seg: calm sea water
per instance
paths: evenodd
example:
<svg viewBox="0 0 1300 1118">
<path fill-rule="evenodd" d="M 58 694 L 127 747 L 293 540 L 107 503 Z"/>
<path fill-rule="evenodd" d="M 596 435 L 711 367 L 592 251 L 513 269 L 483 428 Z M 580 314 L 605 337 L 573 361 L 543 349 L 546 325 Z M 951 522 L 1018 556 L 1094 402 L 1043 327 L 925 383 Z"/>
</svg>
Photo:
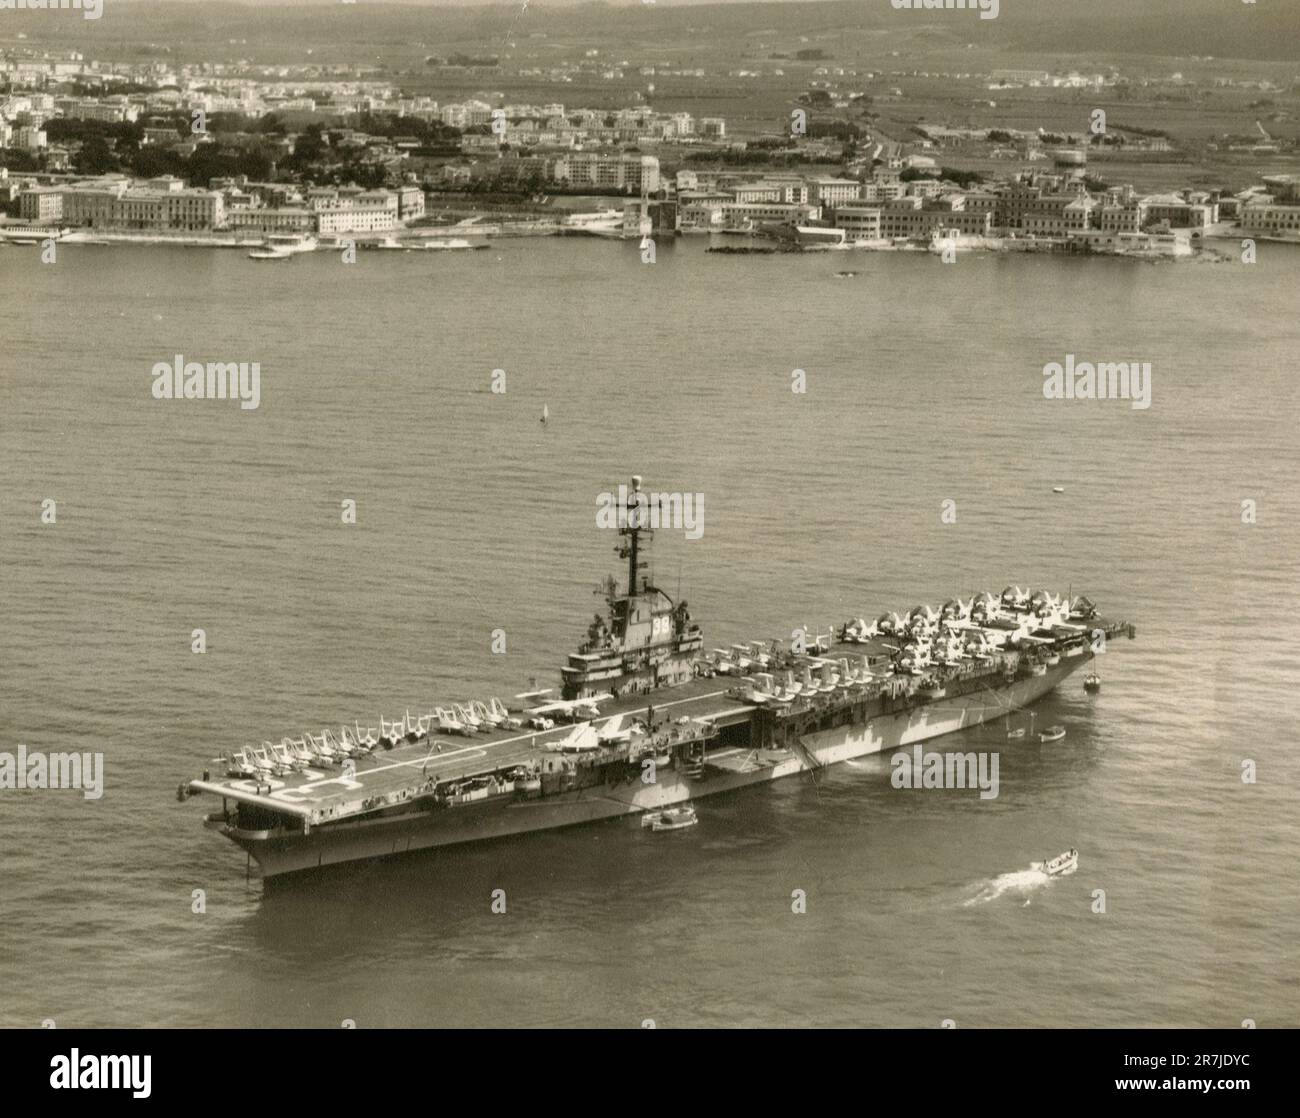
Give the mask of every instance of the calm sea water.
<svg viewBox="0 0 1300 1118">
<path fill-rule="evenodd" d="M 0 248 L 0 749 L 103 751 L 107 790 L 93 803 L 74 791 L 0 791 L 0 1022 L 11 1025 L 413 1025 L 762 1025 L 983 1026 L 1300 1024 L 1297 780 L 1297 449 L 1300 251 L 1266 245 L 1256 266 L 1036 259 L 853 254 L 768 258 L 708 256 L 699 242 L 662 245 L 653 267 L 630 245 L 540 239 L 464 255 L 364 254 L 354 267 L 323 254 L 262 266 L 233 251 L 69 246 L 44 267 L 33 248 Z M 1139 629 L 1100 660 L 1105 690 L 1090 700 L 1074 677 L 1037 715 L 1070 731 L 1057 747 L 1008 743 L 1001 725 L 952 739 L 963 748 L 1001 750 L 1001 795 L 892 789 L 884 760 L 702 802 L 698 828 L 654 836 L 627 821 L 348 868 L 313 883 L 265 892 L 235 847 L 200 826 L 202 802 L 176 803 L 175 788 L 228 746 L 473 695 L 514 694 L 534 675 L 551 684 L 598 603 L 591 590 L 618 562 L 594 519 L 596 496 L 638 472 L 653 489 L 705 494 L 704 538 L 660 531 L 653 551 L 658 582 L 688 599 L 712 646 L 1014 583 L 1083 592 Z M 261 362 L 261 406 L 152 400 L 150 367 L 175 356 Z M 1153 362 L 1153 406 L 1044 400 L 1041 367 L 1065 357 Z M 1078 874 L 1044 885 L 1024 870 L 1070 845 L 1082 852 Z M 494 628 L 507 631 L 507 655 L 489 653 Z M 490 912 L 491 890 L 506 889 L 508 913 Z M 494 368 L 507 370 L 506 394 L 488 391 Z M 358 524 L 341 523 L 342 500 L 357 501 Z M 794 368 L 807 370 L 807 394 L 790 392 Z M 192 629 L 206 630 L 208 653 L 191 653 Z M 56 524 L 39 523 L 43 499 L 56 500 Z M 1258 524 L 1242 524 L 1242 501 L 1256 501 Z"/>
</svg>

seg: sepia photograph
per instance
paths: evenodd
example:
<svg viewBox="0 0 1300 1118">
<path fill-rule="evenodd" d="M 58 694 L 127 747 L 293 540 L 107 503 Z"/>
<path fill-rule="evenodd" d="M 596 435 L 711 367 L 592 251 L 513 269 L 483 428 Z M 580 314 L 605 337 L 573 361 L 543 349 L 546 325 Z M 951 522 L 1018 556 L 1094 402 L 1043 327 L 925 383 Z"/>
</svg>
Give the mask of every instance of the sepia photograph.
<svg viewBox="0 0 1300 1118">
<path fill-rule="evenodd" d="M 1035 1066 L 1083 1032 L 1152 1036 L 1097 1060 L 1089 1092 L 1248 1092 L 1250 1031 L 1300 1027 L 1300 764 L 1296 749 L 1300 527 L 1300 3 L 1269 0 L 0 0 L 0 847 L 0 1025 L 54 1044 L 34 1083 L 149 1098 L 166 1049 L 154 1030 L 889 1030 L 1026 1031 Z M 1185 1030 L 1233 1030 L 1216 1048 L 1176 1037 Z"/>
</svg>

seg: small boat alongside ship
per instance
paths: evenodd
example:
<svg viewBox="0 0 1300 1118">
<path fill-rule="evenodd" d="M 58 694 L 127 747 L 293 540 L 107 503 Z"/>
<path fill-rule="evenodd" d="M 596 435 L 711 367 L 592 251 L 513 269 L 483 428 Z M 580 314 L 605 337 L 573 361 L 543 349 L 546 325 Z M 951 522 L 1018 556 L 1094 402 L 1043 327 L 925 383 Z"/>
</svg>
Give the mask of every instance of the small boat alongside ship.
<svg viewBox="0 0 1300 1118">
<path fill-rule="evenodd" d="M 695 808 L 689 804 L 674 808 L 670 808 L 657 812 L 648 813 L 642 817 L 641 823 L 642 827 L 649 827 L 656 832 L 683 830 L 697 824 L 698 820 Z"/>
</svg>

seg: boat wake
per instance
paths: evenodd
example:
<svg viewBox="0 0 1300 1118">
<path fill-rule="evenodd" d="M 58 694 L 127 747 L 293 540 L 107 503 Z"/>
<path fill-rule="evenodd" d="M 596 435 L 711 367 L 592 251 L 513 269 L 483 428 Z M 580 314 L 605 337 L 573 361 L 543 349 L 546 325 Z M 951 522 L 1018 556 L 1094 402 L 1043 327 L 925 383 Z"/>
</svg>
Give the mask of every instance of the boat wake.
<svg viewBox="0 0 1300 1118">
<path fill-rule="evenodd" d="M 1008 894 L 1024 898 L 1024 906 L 1031 902 L 1033 893 L 1049 883 L 1052 879 L 1041 868 L 1042 863 L 1031 863 L 1031 869 L 1002 874 L 995 878 L 981 882 L 974 886 L 975 893 L 964 902 L 964 907 L 970 907 L 991 902 Z"/>
</svg>

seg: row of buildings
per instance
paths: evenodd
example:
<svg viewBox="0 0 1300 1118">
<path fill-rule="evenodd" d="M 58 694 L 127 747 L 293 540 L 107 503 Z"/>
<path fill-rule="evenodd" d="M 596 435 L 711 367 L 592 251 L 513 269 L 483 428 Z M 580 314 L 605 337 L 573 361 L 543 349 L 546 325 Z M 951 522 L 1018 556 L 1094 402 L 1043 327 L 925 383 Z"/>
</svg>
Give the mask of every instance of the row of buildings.
<svg viewBox="0 0 1300 1118">
<path fill-rule="evenodd" d="M 142 181 L 116 175 L 46 184 L 17 184 L 18 217 L 27 223 L 126 232 L 169 234 L 200 234 L 226 231 L 266 233 L 291 232 L 337 234 L 390 232 L 424 215 L 424 192 L 419 186 L 369 190 L 354 186 L 301 188 L 286 183 L 251 183 L 243 179 L 216 180 L 208 189 L 186 188 L 181 180 L 168 176 Z"/>
<path fill-rule="evenodd" d="M 660 113 L 646 108 L 600 110 L 587 108 L 567 109 L 563 103 L 492 103 L 475 99 L 441 105 L 429 97 L 401 97 L 393 87 L 360 92 L 322 91 L 314 95 L 296 89 L 297 96 L 240 87 L 236 97 L 205 85 L 194 89 L 160 89 L 128 94 L 106 92 L 98 96 L 74 96 L 36 90 L 20 90 L 0 98 L 0 146 L 36 151 L 48 145 L 43 126 L 49 119 L 90 120 L 111 123 L 130 123 L 151 118 L 236 113 L 255 120 L 271 113 L 294 114 L 300 121 L 333 125 L 365 113 L 442 124 L 464 131 L 481 131 L 483 147 L 580 149 L 610 145 L 721 142 L 726 138 L 726 120 L 720 117 L 697 118 L 687 112 Z"/>
<path fill-rule="evenodd" d="M 1062 238 L 1088 233 L 1135 234 L 1156 229 L 1206 230 L 1223 220 L 1239 218 L 1247 230 L 1270 231 L 1292 227 L 1300 218 L 1295 202 L 1294 185 L 1278 180 L 1270 193 L 1250 192 L 1232 197 L 1205 191 L 1140 195 L 1129 185 L 1091 192 L 1079 175 L 1029 172 L 1004 182 L 967 190 L 931 177 L 903 181 L 899 169 L 881 165 L 864 182 L 848 178 L 771 174 L 755 179 L 729 174 L 678 173 L 677 200 L 682 231 L 748 230 L 764 224 L 825 227 L 844 230 L 850 239 L 925 238 L 941 230 L 974 237 L 1001 234 Z"/>
</svg>

